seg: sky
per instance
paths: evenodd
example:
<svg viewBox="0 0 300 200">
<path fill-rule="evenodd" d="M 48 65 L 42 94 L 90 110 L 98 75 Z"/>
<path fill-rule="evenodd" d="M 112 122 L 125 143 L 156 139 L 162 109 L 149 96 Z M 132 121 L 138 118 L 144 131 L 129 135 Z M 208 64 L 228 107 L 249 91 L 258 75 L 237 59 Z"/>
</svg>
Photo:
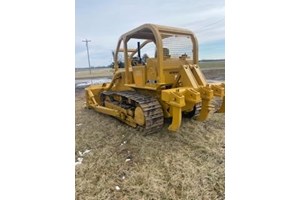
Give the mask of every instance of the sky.
<svg viewBox="0 0 300 200">
<path fill-rule="evenodd" d="M 163 0 L 165 1 L 157 0 L 112 0 L 108 1 L 100 0 L 76 0 L 75 5 L 75 67 L 88 67 L 88 63 L 86 45 L 82 40 L 86 39 L 90 40 L 89 45 L 90 60 L 91 66 L 106 66 L 112 63 L 112 50 L 115 50 L 119 37 L 123 34 L 143 24 L 148 23 L 184 28 L 188 29 L 194 32 L 198 40 L 199 46 L 199 59 L 225 59 L 225 9 L 224 0 Z"/>
</svg>

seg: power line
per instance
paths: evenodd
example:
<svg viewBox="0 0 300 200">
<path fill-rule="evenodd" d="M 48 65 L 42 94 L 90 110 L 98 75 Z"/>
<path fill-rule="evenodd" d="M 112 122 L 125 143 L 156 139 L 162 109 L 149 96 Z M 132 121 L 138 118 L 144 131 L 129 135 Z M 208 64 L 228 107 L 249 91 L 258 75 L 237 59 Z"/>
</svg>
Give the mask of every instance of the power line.
<svg viewBox="0 0 300 200">
<path fill-rule="evenodd" d="M 212 28 L 212 24 L 213 25 L 217 24 L 221 22 L 225 19 L 223 16 L 223 18 L 214 22 L 210 24 L 208 24 L 202 27 L 201 28 L 199 31 L 208 30 Z"/>
<path fill-rule="evenodd" d="M 221 18 L 221 19 L 214 22 L 205 26 L 204 25 L 204 29 L 206 27 L 210 27 L 208 26 L 214 25 L 218 23 L 223 21 L 224 19 L 225 21 L 225 17 Z M 203 28 L 203 27 L 202 27 L 202 28 Z"/>
<path fill-rule="evenodd" d="M 87 52 L 88 60 L 89 69 L 91 75 L 90 59 L 89 54 L 88 42 L 91 42 L 91 40 L 88 40 L 86 39 L 81 41 L 86 43 Z"/>
</svg>

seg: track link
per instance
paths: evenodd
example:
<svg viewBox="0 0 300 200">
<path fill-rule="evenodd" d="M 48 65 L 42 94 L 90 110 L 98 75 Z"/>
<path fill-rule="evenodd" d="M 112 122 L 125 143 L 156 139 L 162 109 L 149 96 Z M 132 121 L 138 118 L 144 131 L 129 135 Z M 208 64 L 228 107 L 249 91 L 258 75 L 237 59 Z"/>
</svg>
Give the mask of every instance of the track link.
<svg viewBox="0 0 300 200">
<path fill-rule="evenodd" d="M 196 105 L 195 103 L 194 109 L 192 111 L 185 113 L 183 111 L 183 116 L 189 118 L 195 117 L 199 115 L 200 113 L 201 107 L 201 103 L 197 103 Z"/>
<path fill-rule="evenodd" d="M 195 106 L 195 111 L 194 116 L 198 116 L 200 113 L 201 108 L 201 104 L 199 103 L 198 102 Z"/>
<path fill-rule="evenodd" d="M 163 126 L 164 121 L 163 112 L 160 104 L 158 100 L 151 96 L 139 93 L 135 91 L 105 91 L 100 94 L 100 98 L 103 106 L 105 106 L 105 99 L 109 98 L 112 103 L 114 103 L 122 108 L 127 109 L 134 111 L 135 108 L 138 107 L 142 108 L 144 115 L 145 119 L 145 123 L 143 126 L 137 125 L 137 129 L 141 131 L 145 134 L 155 133 L 156 132 L 160 130 Z M 117 96 L 122 100 L 118 101 L 114 101 L 114 97 L 115 97 Z"/>
</svg>

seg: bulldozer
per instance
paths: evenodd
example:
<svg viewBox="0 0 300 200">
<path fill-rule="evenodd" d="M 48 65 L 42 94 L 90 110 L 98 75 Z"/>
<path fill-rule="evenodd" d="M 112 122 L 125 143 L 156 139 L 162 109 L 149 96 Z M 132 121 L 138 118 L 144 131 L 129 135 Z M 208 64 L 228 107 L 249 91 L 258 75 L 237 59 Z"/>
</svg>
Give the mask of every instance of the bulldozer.
<svg viewBox="0 0 300 200">
<path fill-rule="evenodd" d="M 204 75 L 200 69 L 198 57 L 198 42 L 196 37 L 192 31 L 180 28 L 151 24 L 144 24 L 124 34 L 119 38 L 114 55 L 114 74 L 111 82 L 88 86 L 85 90 L 86 100 L 86 107 L 95 111 L 112 116 L 127 124 L 132 127 L 136 128 L 146 134 L 158 132 L 163 126 L 166 118 L 170 118 L 171 123 L 167 129 L 174 132 L 179 130 L 182 122 L 182 117 L 187 117 L 194 118 L 199 121 L 203 121 L 207 119 L 211 112 L 225 113 L 225 83 L 219 82 L 208 83 Z M 119 63 L 120 56 L 124 59 L 124 68 L 120 68 Z M 220 103 L 216 105 L 211 104 L 214 100 L 218 100 Z"/>
</svg>

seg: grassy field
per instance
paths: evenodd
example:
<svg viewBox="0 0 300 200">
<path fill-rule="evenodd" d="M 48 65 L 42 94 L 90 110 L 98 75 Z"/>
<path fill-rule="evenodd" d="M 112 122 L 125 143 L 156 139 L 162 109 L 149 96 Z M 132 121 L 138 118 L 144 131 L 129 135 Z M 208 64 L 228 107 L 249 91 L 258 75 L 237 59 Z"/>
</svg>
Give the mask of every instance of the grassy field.
<svg viewBox="0 0 300 200">
<path fill-rule="evenodd" d="M 92 78 L 107 77 L 111 77 L 113 74 L 113 72 L 114 70 L 110 68 L 105 68 L 101 69 L 92 69 L 91 71 L 91 75 L 89 69 L 85 69 L 79 70 L 75 72 L 75 79 L 79 79 Z"/>
<path fill-rule="evenodd" d="M 77 163 L 75 170 L 76 174 L 76 200 L 119 199 L 205 199 L 225 199 L 225 114 L 212 114 L 208 120 L 204 122 L 184 118 L 180 129 L 177 133 L 169 132 L 167 128 L 171 123 L 167 119 L 163 128 L 160 132 L 145 137 L 134 129 L 122 123 L 116 119 L 85 108 L 84 89 L 76 89 L 75 103 L 76 107 L 76 136 L 75 159 Z M 207 79 L 225 81 L 225 76 L 224 62 L 213 63 L 200 63 Z"/>
<path fill-rule="evenodd" d="M 200 68 L 203 69 L 225 69 L 225 61 L 210 61 L 206 62 L 200 62 Z"/>
<path fill-rule="evenodd" d="M 104 77 L 111 77 L 113 74 L 113 69 L 108 68 L 105 68 L 101 69 L 92 69 L 91 73 L 90 75 L 90 71 L 88 69 L 84 69 L 76 71 L 75 74 L 75 79 L 95 78 Z M 215 62 L 213 61 L 211 62 L 201 62 L 200 65 L 201 69 L 224 69 L 225 67 L 225 61 L 219 61 Z"/>
<path fill-rule="evenodd" d="M 204 122 L 184 118 L 180 130 L 176 133 L 169 132 L 167 128 L 170 123 L 167 120 L 165 125 L 161 131 L 155 134 L 144 137 L 136 130 L 122 123 L 116 119 L 85 108 L 84 90 L 77 89 L 76 92 L 76 146 L 75 157 L 76 161 L 83 159 L 81 164 L 76 165 L 76 200 L 118 199 L 224 199 L 225 175 L 224 169 L 225 165 L 225 153 L 224 129 L 225 125 L 224 114 L 213 114 L 210 119 Z M 91 151 L 83 155 L 86 150 Z"/>
</svg>

